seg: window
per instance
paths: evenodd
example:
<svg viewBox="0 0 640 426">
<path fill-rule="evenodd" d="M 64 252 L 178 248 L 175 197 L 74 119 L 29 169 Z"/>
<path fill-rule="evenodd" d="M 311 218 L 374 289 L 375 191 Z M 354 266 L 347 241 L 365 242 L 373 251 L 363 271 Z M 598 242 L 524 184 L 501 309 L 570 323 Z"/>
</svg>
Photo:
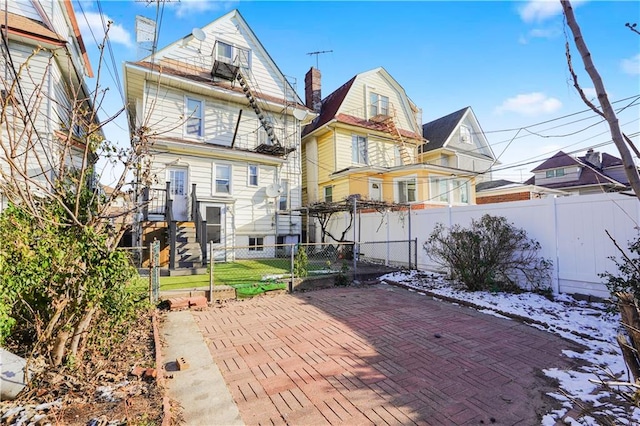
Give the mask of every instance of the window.
<svg viewBox="0 0 640 426">
<path fill-rule="evenodd" d="M 363 136 L 353 135 L 352 138 L 352 162 L 359 164 L 368 164 L 368 147 L 367 138 Z"/>
<path fill-rule="evenodd" d="M 332 202 L 332 198 L 333 186 L 325 186 L 324 189 L 324 201 L 327 202 Z"/>
<path fill-rule="evenodd" d="M 264 238 L 262 237 L 249 237 L 249 251 L 263 251 Z"/>
<path fill-rule="evenodd" d="M 271 139 L 268 135 L 263 125 L 258 121 L 258 145 L 263 145 L 261 144 L 269 145 L 273 144 Z M 275 130 L 274 122 L 272 117 L 267 116 L 264 119 L 267 124 L 266 126 L 271 128 L 275 134 Z"/>
<path fill-rule="evenodd" d="M 396 181 L 397 186 L 398 198 L 399 203 L 416 202 L 416 178 L 411 179 L 405 179 Z"/>
<path fill-rule="evenodd" d="M 469 204 L 470 194 L 469 180 L 465 179 L 432 178 L 430 179 L 430 200 L 446 203 Z"/>
<path fill-rule="evenodd" d="M 469 204 L 469 180 L 460 179 L 455 182 L 456 187 L 455 192 L 455 201 L 465 204 Z"/>
<path fill-rule="evenodd" d="M 370 118 L 379 115 L 389 115 L 389 98 L 385 96 L 380 95 L 376 93 L 370 92 Z"/>
<path fill-rule="evenodd" d="M 186 134 L 190 136 L 201 137 L 203 136 L 203 128 L 202 124 L 203 120 L 203 101 L 190 98 L 186 98 Z"/>
<path fill-rule="evenodd" d="M 241 67 L 245 69 L 249 69 L 251 65 L 251 50 L 237 47 L 222 41 L 217 41 L 215 49 L 215 59 L 223 62 Z"/>
<path fill-rule="evenodd" d="M 375 201 L 382 201 L 382 182 L 377 180 L 369 180 L 369 199 Z"/>
<path fill-rule="evenodd" d="M 219 165 L 215 165 L 215 193 L 224 194 L 230 194 L 231 176 L 231 166 L 229 165 L 217 164 Z"/>
<path fill-rule="evenodd" d="M 565 175 L 565 172 L 563 168 L 559 169 L 549 170 L 546 171 L 546 178 L 548 178 L 561 177 Z"/>
<path fill-rule="evenodd" d="M 248 168 L 248 185 L 251 186 L 258 186 L 258 166 L 256 165 L 249 165 Z"/>
<path fill-rule="evenodd" d="M 279 210 L 287 210 L 288 206 L 288 194 L 289 190 L 288 186 L 288 181 L 286 180 L 282 180 L 281 183 L 282 192 L 279 199 Z"/>
<path fill-rule="evenodd" d="M 471 132 L 469 128 L 465 126 L 461 126 L 460 129 L 460 142 L 465 143 L 471 144 L 472 142 L 471 136 Z"/>
</svg>

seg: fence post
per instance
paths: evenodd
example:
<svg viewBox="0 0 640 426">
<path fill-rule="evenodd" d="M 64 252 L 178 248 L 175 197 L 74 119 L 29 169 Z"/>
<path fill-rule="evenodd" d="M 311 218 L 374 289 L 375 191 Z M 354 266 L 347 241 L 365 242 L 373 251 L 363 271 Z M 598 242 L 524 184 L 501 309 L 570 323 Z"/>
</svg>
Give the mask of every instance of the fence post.
<svg viewBox="0 0 640 426">
<path fill-rule="evenodd" d="M 417 257 L 418 259 L 417 252 L 417 247 L 418 239 L 416 236 L 415 240 L 415 244 L 414 259 L 415 260 L 414 265 L 415 270 L 417 270 L 418 269 L 417 264 Z"/>
<path fill-rule="evenodd" d="M 353 228 L 353 245 L 352 249 L 353 265 L 353 281 L 357 281 L 357 270 L 356 247 L 356 229 L 355 222 L 357 211 L 357 198 L 352 196 L 353 204 L 353 222 L 352 220 Z"/>
<path fill-rule="evenodd" d="M 159 269 L 160 245 L 158 240 L 154 239 L 154 241 L 150 243 L 150 269 L 149 273 L 150 301 L 152 303 L 156 303 L 159 298 Z"/>
<path fill-rule="evenodd" d="M 209 242 L 209 270 L 210 268 L 209 275 L 209 303 L 213 303 L 213 299 L 214 277 L 214 265 L 213 248 L 213 244 Z"/>
<path fill-rule="evenodd" d="M 291 293 L 293 292 L 294 284 L 294 251 L 295 245 L 291 243 L 290 252 L 290 265 L 291 279 L 290 279 L 288 291 Z"/>
</svg>

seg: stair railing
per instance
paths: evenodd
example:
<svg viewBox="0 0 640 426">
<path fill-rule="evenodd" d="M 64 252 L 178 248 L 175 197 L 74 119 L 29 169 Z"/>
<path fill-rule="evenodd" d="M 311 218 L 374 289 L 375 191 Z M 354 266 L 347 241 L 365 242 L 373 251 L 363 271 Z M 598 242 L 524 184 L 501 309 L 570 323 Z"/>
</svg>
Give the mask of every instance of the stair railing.
<svg viewBox="0 0 640 426">
<path fill-rule="evenodd" d="M 191 199 L 191 218 L 194 223 L 195 227 L 196 240 L 200 245 L 203 265 L 207 263 L 206 230 L 207 221 L 203 219 L 200 209 L 200 203 L 197 198 L 196 191 L 196 184 L 192 184 Z"/>
<path fill-rule="evenodd" d="M 167 224 L 168 228 L 169 244 L 169 269 L 174 271 L 176 264 L 176 251 L 177 229 L 177 223 L 174 219 L 172 209 L 173 201 L 170 187 L 171 183 L 166 181 L 166 192 L 165 215 L 165 220 Z"/>
</svg>

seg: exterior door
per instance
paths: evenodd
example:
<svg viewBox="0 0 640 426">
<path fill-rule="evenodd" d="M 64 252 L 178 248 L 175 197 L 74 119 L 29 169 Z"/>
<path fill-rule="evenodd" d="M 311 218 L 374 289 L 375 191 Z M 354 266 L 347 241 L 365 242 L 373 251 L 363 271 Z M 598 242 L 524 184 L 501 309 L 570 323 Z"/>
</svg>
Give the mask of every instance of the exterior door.
<svg viewBox="0 0 640 426">
<path fill-rule="evenodd" d="M 187 169 L 183 168 L 171 168 L 168 172 L 169 176 L 168 176 L 170 184 L 170 194 L 173 201 L 173 206 L 172 211 L 174 220 L 179 221 L 188 221 L 188 192 L 187 190 L 188 186 Z"/>
<path fill-rule="evenodd" d="M 369 182 L 369 196 L 370 200 L 378 201 L 382 201 L 382 181 L 377 179 L 370 179 Z"/>
<path fill-rule="evenodd" d="M 206 242 L 212 246 L 213 250 L 213 259 L 217 261 L 226 261 L 225 240 L 226 236 L 225 227 L 225 209 L 224 205 L 210 205 L 205 207 L 205 219 L 207 223 L 206 228 Z"/>
</svg>

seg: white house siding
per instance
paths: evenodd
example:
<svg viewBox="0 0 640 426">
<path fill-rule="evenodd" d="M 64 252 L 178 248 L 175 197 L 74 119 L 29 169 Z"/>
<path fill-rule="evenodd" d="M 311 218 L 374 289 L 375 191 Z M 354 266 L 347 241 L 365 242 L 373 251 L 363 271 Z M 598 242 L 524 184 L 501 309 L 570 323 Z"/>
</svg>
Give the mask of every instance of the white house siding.
<svg viewBox="0 0 640 426">
<path fill-rule="evenodd" d="M 263 51 L 248 33 L 244 33 L 243 28 L 233 11 L 201 29 L 206 33 L 206 39 L 201 42 L 192 37 L 185 47 L 181 39 L 156 54 L 157 59 L 165 58 L 183 61 L 210 71 L 213 65 L 214 43 L 219 40 L 237 47 L 251 50 L 251 66 L 250 73 L 245 73 L 245 77 L 249 80 L 252 89 L 257 92 L 284 99 L 286 89 L 288 100 L 293 101 L 296 97 L 291 88 L 285 88 L 285 82 L 283 77 L 275 68 L 268 64 Z"/>
<path fill-rule="evenodd" d="M 34 7 L 31 0 L 12 0 L 7 2 L 7 8 L 8 12 L 23 16 L 37 21 L 41 21 L 42 19 Z M 3 9 L 5 4 L 3 2 Z"/>
</svg>

